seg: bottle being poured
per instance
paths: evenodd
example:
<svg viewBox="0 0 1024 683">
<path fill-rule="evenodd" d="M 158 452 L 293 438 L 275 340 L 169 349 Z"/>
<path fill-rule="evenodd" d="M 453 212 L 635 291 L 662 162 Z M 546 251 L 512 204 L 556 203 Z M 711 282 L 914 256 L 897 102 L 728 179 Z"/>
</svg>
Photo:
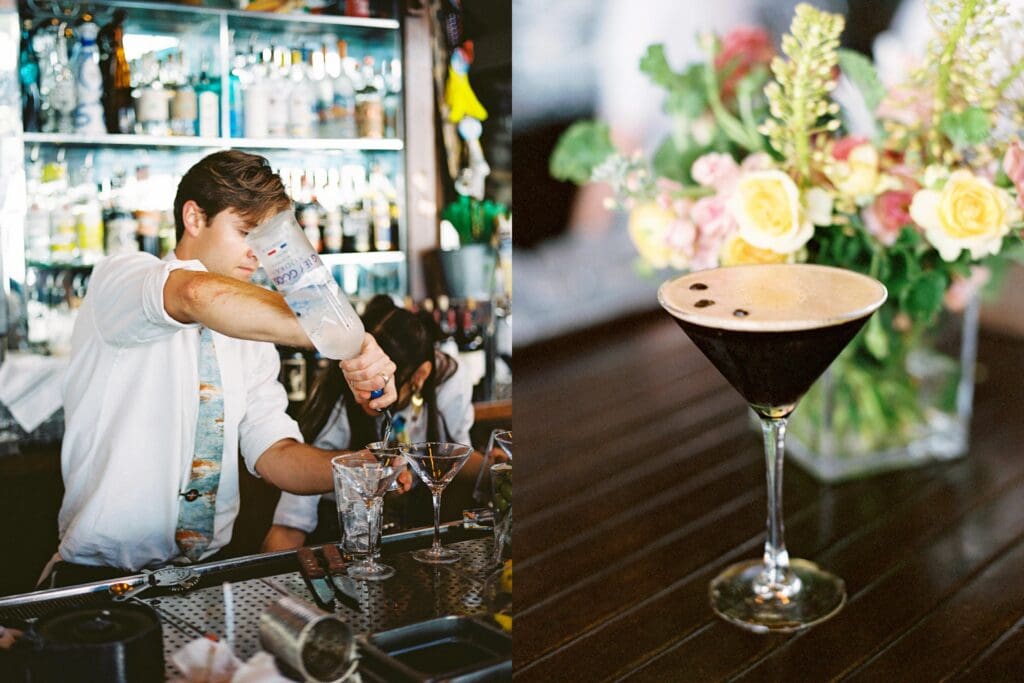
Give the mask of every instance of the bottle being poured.
<svg viewBox="0 0 1024 683">
<path fill-rule="evenodd" d="M 364 337 L 364 327 L 361 320 L 339 287 L 332 274 L 306 236 L 291 210 L 285 210 L 250 231 L 246 239 L 276 289 L 281 293 L 319 353 L 324 357 L 336 360 L 348 360 L 359 355 Z M 390 441 L 392 416 L 390 409 L 384 409 L 383 440 Z M 372 393 L 370 398 L 377 398 L 384 393 L 382 389 Z"/>
</svg>

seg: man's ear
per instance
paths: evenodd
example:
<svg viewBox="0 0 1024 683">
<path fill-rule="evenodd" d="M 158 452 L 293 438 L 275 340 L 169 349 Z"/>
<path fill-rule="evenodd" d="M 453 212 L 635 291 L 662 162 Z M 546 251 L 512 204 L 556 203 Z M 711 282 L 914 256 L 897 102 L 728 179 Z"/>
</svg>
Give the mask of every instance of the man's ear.
<svg viewBox="0 0 1024 683">
<path fill-rule="evenodd" d="M 206 227 L 206 220 L 205 213 L 194 200 L 187 200 L 182 207 L 182 216 L 185 233 L 193 237 L 197 237 L 202 229 Z"/>
</svg>

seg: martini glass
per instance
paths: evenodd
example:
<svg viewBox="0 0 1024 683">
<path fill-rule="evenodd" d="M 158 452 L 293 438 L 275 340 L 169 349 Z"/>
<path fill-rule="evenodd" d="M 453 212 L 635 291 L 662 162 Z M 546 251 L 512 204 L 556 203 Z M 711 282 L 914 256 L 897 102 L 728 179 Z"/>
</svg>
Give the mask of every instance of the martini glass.
<svg viewBox="0 0 1024 683">
<path fill-rule="evenodd" d="M 807 264 L 774 264 L 721 268 L 691 273 L 661 285 L 658 299 L 688 336 L 755 411 L 761 420 L 767 469 L 768 513 L 764 558 L 731 565 L 710 583 L 710 602 L 717 615 L 734 624 L 754 632 L 791 632 L 807 628 L 836 614 L 846 601 L 844 581 L 808 561 L 790 558 L 785 547 L 782 508 L 784 438 L 787 418 L 802 396 L 888 297 L 884 286 L 872 278 L 851 271 Z"/>
<path fill-rule="evenodd" d="M 379 533 L 379 515 L 375 514 L 378 504 L 401 470 L 399 467 L 382 464 L 360 453 L 340 455 L 331 460 L 335 470 L 356 492 L 365 505 L 369 526 L 368 551 L 365 559 L 351 564 L 347 568 L 348 575 L 354 578 L 366 580 L 383 580 L 395 575 L 395 570 L 390 566 L 378 563 L 375 558 Z"/>
<path fill-rule="evenodd" d="M 434 531 L 432 548 L 416 551 L 412 556 L 418 561 L 430 564 L 447 564 L 457 562 L 461 555 L 455 550 L 441 547 L 439 529 L 441 496 L 445 488 L 462 468 L 472 452 L 472 447 L 455 443 L 433 442 L 421 442 L 403 446 L 402 449 L 414 471 L 430 490 L 432 495 L 434 516 Z"/>
<path fill-rule="evenodd" d="M 386 466 L 398 468 L 400 474 L 405 465 L 404 458 L 401 448 L 397 443 L 391 443 L 387 441 L 376 441 L 370 443 L 365 446 L 366 450 L 380 463 Z M 394 491 L 400 488 L 396 477 L 388 490 Z"/>
</svg>

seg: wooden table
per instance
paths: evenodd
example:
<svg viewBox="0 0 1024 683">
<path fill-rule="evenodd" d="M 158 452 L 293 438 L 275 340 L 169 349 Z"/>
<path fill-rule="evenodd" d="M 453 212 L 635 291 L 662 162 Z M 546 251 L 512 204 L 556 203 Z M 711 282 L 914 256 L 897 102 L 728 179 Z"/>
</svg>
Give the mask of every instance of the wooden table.
<svg viewBox="0 0 1024 683">
<path fill-rule="evenodd" d="M 845 579 L 850 598 L 834 619 L 795 635 L 753 635 L 716 618 L 708 605 L 708 582 L 727 564 L 761 555 L 765 533 L 766 498 L 764 465 L 759 436 L 750 429 L 744 403 L 666 315 L 659 312 L 517 351 L 516 486 L 514 658 L 517 681 L 587 681 L 609 679 L 668 681 L 764 680 L 769 681 L 877 680 L 931 681 L 949 677 L 967 681 L 1024 680 L 1024 380 L 1024 341 L 982 332 L 971 451 L 960 460 L 830 486 L 820 484 L 791 463 L 785 468 L 785 521 L 789 553 L 817 562 Z"/>
</svg>

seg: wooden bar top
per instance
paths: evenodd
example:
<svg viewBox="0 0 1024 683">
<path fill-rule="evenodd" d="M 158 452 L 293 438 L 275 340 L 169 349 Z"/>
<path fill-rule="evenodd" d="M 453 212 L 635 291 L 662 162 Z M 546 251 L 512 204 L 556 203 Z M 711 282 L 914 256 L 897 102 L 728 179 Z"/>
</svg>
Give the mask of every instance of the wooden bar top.
<svg viewBox="0 0 1024 683">
<path fill-rule="evenodd" d="M 818 483 L 792 462 L 786 465 L 784 507 L 787 545 L 791 556 L 812 560 L 846 580 L 848 602 L 836 618 L 794 635 L 756 635 L 715 618 L 708 603 L 708 582 L 729 563 L 761 556 L 765 536 L 766 490 L 761 438 L 750 427 L 744 402 L 663 312 L 656 312 L 517 351 L 516 451 L 521 471 L 516 481 L 514 662 L 517 681 L 588 681 L 625 679 L 643 681 L 826 681 L 1024 680 L 1024 340 L 982 332 L 971 446 L 967 456 L 955 461 L 884 474 L 832 486 Z"/>
</svg>

